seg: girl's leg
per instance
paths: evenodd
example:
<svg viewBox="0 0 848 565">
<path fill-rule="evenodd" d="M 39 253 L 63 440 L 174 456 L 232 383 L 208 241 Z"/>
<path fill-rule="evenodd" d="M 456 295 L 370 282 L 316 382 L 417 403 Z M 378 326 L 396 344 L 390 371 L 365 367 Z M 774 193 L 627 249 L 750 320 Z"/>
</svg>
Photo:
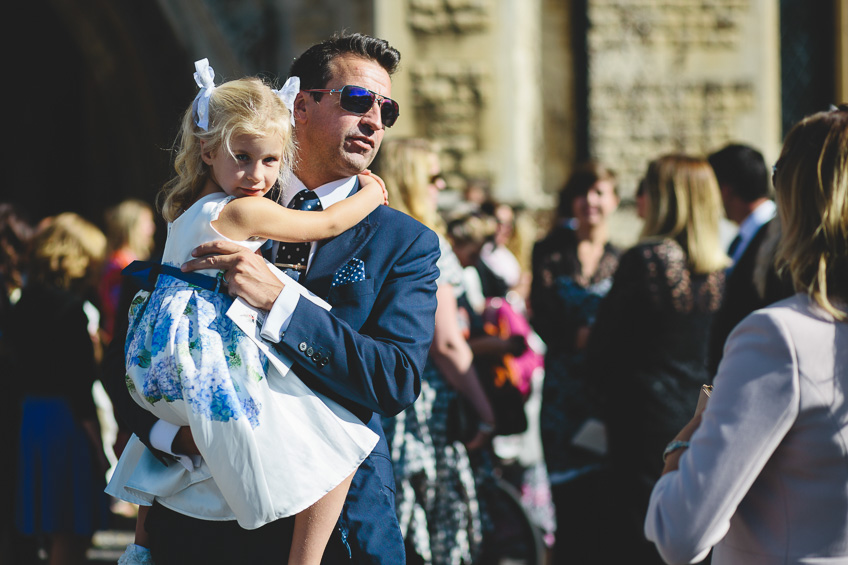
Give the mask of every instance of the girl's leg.
<svg viewBox="0 0 848 565">
<path fill-rule="evenodd" d="M 149 506 L 140 506 L 139 505 L 135 530 L 135 536 L 134 543 L 139 546 L 146 548 L 149 548 L 149 539 L 148 534 L 144 527 L 147 514 L 150 508 Z"/>
<path fill-rule="evenodd" d="M 340 515 L 343 504 L 355 471 L 339 485 L 311 506 L 295 516 L 293 539 L 288 561 L 289 565 L 320 565 L 323 554 L 327 544 Z"/>
<path fill-rule="evenodd" d="M 118 561 L 118 565 L 153 565 L 153 561 L 150 552 L 149 536 L 145 528 L 146 517 L 150 508 L 149 506 L 139 506 L 135 529 L 135 538 L 133 544 L 128 545 L 124 553 L 120 557 Z"/>
</svg>

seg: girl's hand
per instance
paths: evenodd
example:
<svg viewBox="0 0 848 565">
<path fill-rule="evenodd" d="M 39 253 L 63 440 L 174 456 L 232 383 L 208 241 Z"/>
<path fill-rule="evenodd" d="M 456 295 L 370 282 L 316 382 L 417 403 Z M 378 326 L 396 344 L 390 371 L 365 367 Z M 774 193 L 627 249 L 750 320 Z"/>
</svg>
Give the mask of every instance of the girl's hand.
<svg viewBox="0 0 848 565">
<path fill-rule="evenodd" d="M 359 181 L 363 188 L 371 184 L 375 181 L 381 187 L 384 201 L 383 204 L 388 206 L 388 193 L 384 182 L 377 174 L 373 174 L 370 170 L 366 169 L 358 174 Z"/>
</svg>

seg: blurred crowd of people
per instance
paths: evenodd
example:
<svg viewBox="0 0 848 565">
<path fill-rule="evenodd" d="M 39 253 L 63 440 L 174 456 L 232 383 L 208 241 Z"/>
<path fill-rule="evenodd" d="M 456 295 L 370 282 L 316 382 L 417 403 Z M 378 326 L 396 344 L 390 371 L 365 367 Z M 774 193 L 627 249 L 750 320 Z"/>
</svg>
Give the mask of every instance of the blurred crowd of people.
<svg viewBox="0 0 848 565">
<path fill-rule="evenodd" d="M 844 391 L 848 385 L 845 311 L 848 283 L 848 155 L 848 107 L 810 116 L 790 133 L 774 173 L 775 202 L 770 169 L 758 149 L 733 143 L 705 157 L 667 153 L 648 162 L 635 195 L 642 228 L 636 245 L 622 250 L 610 241 L 620 196 L 613 164 L 578 163 L 561 191 L 547 233 L 539 234 L 531 212 L 493 199 L 483 183 L 469 183 L 462 206 L 440 207 L 445 189 L 437 147 L 424 139 L 388 138 L 372 169 L 386 182 L 390 204 L 438 233 L 441 251 L 435 331 L 417 402 L 399 415 L 382 419 L 394 465 L 398 514 L 410 563 L 449 564 L 490 563 L 498 528 L 489 506 L 494 480 L 506 479 L 517 490 L 554 563 L 652 563 L 706 561 L 728 531 L 734 549 L 716 550 L 716 562 L 742 564 L 745 548 L 796 558 L 848 542 L 848 476 L 833 469 L 846 459 L 832 453 L 839 439 L 848 444 Z M 105 454 L 127 440 L 119 431 L 116 446 L 104 445 L 92 393 L 104 347 L 113 338 L 123 267 L 153 252 L 154 215 L 151 206 L 133 199 L 107 211 L 105 232 L 72 212 L 32 224 L 11 204 L 0 204 L 0 333 L 3 360 L 14 399 L 4 416 L 15 476 L 4 491 L 4 551 L 32 553 L 37 538 L 45 544 L 52 563 L 79 563 L 95 532 L 108 524 L 109 501 L 103 491 L 108 464 Z M 786 547 L 777 547 L 781 536 L 761 505 L 792 495 L 776 493 L 780 472 L 791 474 L 798 493 L 828 485 L 839 500 L 814 509 L 785 509 L 791 525 L 803 515 L 813 521 Z M 800 292 L 781 307 L 806 320 L 745 318 L 752 312 Z M 680 498 L 712 481 L 725 509 L 698 496 L 688 510 Z M 722 217 L 738 225 L 738 235 L 726 249 L 719 234 Z M 803 342 L 785 327 L 808 322 L 818 342 Z M 693 421 L 702 386 L 715 382 L 716 393 Z M 796 432 L 822 442 L 793 454 Z M 763 439 L 761 452 L 742 455 L 749 434 Z M 818 471 L 796 472 L 801 455 L 816 463 Z M 839 523 L 825 532 L 809 533 L 826 518 Z M 833 428 L 827 437 L 815 435 L 829 420 Z M 758 374 L 772 386 L 769 391 L 754 382 Z M 783 431 L 758 432 L 775 421 Z M 15 553 L 9 562 L 26 563 L 26 557 Z"/>
<path fill-rule="evenodd" d="M 11 398 L 3 426 L 9 457 L 3 502 L 2 563 L 39 563 L 39 549 L 45 549 L 50 563 L 82 563 L 94 533 L 109 526 L 110 503 L 104 491 L 110 456 L 119 445 L 104 445 L 99 409 L 109 409 L 108 399 L 99 405 L 95 402 L 104 348 L 110 342 L 116 310 L 115 294 L 120 285 L 120 270 L 135 258 L 147 258 L 153 247 L 154 223 L 151 205 L 131 199 L 108 210 L 103 223 L 106 232 L 76 213 L 66 212 L 32 223 L 25 213 L 9 203 L 0 205 L 0 243 L 3 249 L 0 279 L 4 290 L 0 312 L 0 353 Z"/>
</svg>

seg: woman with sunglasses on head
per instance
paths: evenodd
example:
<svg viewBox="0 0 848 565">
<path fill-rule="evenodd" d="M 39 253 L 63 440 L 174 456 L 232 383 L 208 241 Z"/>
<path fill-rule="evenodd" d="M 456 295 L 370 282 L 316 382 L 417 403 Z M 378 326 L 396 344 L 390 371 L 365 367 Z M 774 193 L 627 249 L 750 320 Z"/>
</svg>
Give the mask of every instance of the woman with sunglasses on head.
<svg viewBox="0 0 848 565">
<path fill-rule="evenodd" d="M 397 507 L 410 563 L 429 554 L 432 564 L 471 563 L 477 557 L 482 537 L 479 505 L 468 451 L 487 445 L 494 430 L 495 415 L 472 364 L 473 356 L 465 335 L 458 306 L 465 291 L 462 268 L 446 236 L 446 229 L 437 208 L 438 193 L 446 187 L 441 177 L 438 154 L 432 144 L 422 138 L 387 140 L 374 166 L 386 183 L 392 206 L 439 232 L 441 256 L 437 264 L 440 271 L 437 289 L 438 304 L 435 316 L 435 333 L 421 381 L 421 395 L 413 405 L 397 416 L 382 420 L 391 449 L 397 487 Z M 449 406 L 463 396 L 473 407 L 483 424 L 473 438 L 458 438 L 450 436 Z"/>
<path fill-rule="evenodd" d="M 612 532 L 614 558 L 608 562 L 662 563 L 654 547 L 643 538 L 642 526 L 652 486 L 661 475 L 662 465 L 654 456 L 692 416 L 701 385 L 708 379 L 705 363 L 709 325 L 721 301 L 724 285 L 724 271 L 729 262 L 719 241 L 719 221 L 723 213 L 720 192 L 713 170 L 705 159 L 681 154 L 667 154 L 649 163 L 644 180 L 646 214 L 640 242 L 622 255 L 610 290 L 600 303 L 587 352 L 587 384 L 603 401 L 602 409 L 607 432 L 608 496 L 613 496 L 614 511 L 610 513 L 607 532 Z"/>
<path fill-rule="evenodd" d="M 644 530 L 668 563 L 689 563 L 712 551 L 714 565 L 790 563 L 848 564 L 848 401 L 848 162 L 848 105 L 802 119 L 787 135 L 775 172 L 776 199 L 783 230 L 777 257 L 778 265 L 791 274 L 797 295 L 750 314 L 729 335 L 707 407 L 689 422 L 666 449 L 664 473 L 652 494 Z"/>
</svg>

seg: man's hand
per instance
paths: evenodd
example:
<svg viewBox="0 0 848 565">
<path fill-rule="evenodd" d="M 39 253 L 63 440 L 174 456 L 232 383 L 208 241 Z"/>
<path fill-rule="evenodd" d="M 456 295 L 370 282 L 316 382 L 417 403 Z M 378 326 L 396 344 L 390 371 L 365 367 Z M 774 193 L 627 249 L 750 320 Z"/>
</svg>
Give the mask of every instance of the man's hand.
<svg viewBox="0 0 848 565">
<path fill-rule="evenodd" d="M 216 269 L 224 272 L 224 280 L 227 284 L 230 297 L 239 296 L 253 306 L 268 312 L 285 285 L 267 268 L 263 257 L 235 243 L 219 240 L 200 245 L 192 251 L 192 255 L 198 258 L 189 261 L 182 265 L 182 271 L 193 271 L 205 269 Z"/>
</svg>

